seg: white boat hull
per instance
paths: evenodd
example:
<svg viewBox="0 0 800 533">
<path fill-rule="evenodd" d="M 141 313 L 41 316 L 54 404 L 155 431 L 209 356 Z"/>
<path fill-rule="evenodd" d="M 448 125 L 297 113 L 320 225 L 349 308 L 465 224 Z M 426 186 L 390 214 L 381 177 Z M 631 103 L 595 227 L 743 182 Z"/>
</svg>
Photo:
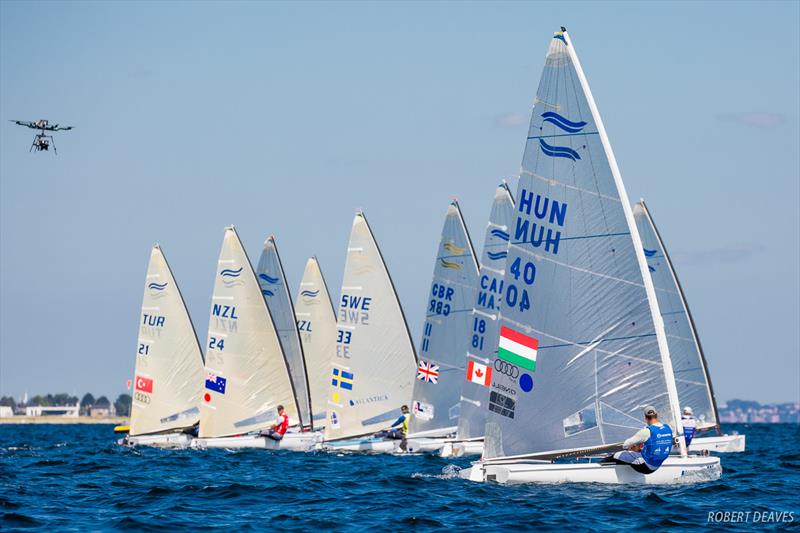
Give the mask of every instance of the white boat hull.
<svg viewBox="0 0 800 533">
<path fill-rule="evenodd" d="M 228 449 L 240 449 L 249 448 L 275 450 L 306 451 L 318 449 L 323 435 L 318 432 L 308 433 L 286 433 L 282 440 L 278 441 L 262 436 L 250 435 L 231 437 L 207 438 L 195 438 L 190 446 L 195 449 L 221 448 Z"/>
<path fill-rule="evenodd" d="M 405 453 L 400 448 L 401 441 L 397 439 L 367 438 L 359 439 L 347 439 L 322 442 L 322 449 L 326 451 L 333 452 L 343 451 L 354 452 L 389 453 Z"/>
<path fill-rule="evenodd" d="M 120 441 L 120 444 L 131 446 L 147 446 L 169 448 L 186 448 L 190 446 L 193 439 L 193 436 L 183 433 L 172 433 L 170 434 L 163 434 L 132 436 L 128 436 L 124 439 Z"/>
<path fill-rule="evenodd" d="M 414 438 L 408 439 L 407 446 L 408 453 L 418 453 L 437 454 L 441 457 L 460 457 L 473 455 L 480 456 L 483 452 L 483 440 L 464 441 L 456 440 L 452 438 L 441 437 L 439 438 Z"/>
<path fill-rule="evenodd" d="M 473 481 L 480 482 L 493 481 L 506 484 L 531 483 L 594 483 L 617 484 L 672 484 L 706 482 L 718 479 L 721 474 L 722 468 L 718 457 L 669 457 L 655 473 L 645 475 L 637 472 L 631 467 L 626 465 L 605 465 L 598 463 L 579 463 L 557 464 L 545 462 L 523 462 L 504 464 L 490 464 L 475 462 L 471 468 L 460 471 L 461 477 Z"/>
<path fill-rule="evenodd" d="M 704 437 L 700 437 L 693 439 L 689 448 L 690 452 L 706 451 L 720 453 L 737 453 L 745 451 L 745 447 L 746 435 L 725 435 Z"/>
</svg>

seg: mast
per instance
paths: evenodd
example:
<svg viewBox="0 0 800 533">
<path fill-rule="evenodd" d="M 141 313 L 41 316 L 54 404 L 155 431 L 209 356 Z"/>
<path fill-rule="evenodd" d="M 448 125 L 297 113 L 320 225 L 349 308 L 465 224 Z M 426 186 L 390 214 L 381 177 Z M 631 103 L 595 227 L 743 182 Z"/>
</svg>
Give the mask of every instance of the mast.
<svg viewBox="0 0 800 533">
<path fill-rule="evenodd" d="M 685 457 L 687 453 L 680 414 L 679 400 L 662 317 L 658 307 L 654 285 L 650 276 L 640 236 L 635 222 L 630 204 L 613 151 L 597 107 L 573 44 L 567 30 L 561 26 L 568 53 L 573 63 L 582 88 L 584 92 L 591 112 L 615 182 L 621 201 L 624 214 L 634 245 L 634 250 L 647 296 L 654 325 L 664 373 L 669 401 L 673 417 L 672 426 L 678 436 L 678 440 L 681 456 Z"/>
<path fill-rule="evenodd" d="M 688 318 L 693 339 L 697 347 L 700 356 L 702 367 L 711 400 L 712 407 L 715 419 L 715 427 L 718 433 L 720 429 L 719 414 L 716 399 L 707 363 L 692 315 L 682 287 L 672 262 L 657 227 L 654 222 L 643 198 L 639 200 L 649 223 L 653 229 L 660 248 L 667 262 L 670 274 L 677 288 L 681 303 Z"/>
</svg>

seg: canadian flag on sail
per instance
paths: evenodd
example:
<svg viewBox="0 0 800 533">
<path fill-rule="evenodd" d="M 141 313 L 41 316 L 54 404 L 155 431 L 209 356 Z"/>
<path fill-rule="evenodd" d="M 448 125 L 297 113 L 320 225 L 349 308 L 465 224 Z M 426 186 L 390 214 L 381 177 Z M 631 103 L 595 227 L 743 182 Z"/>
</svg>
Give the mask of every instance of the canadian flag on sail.
<svg viewBox="0 0 800 533">
<path fill-rule="evenodd" d="M 492 368 L 482 364 L 471 361 L 468 361 L 467 374 L 467 380 L 486 387 L 490 386 L 491 380 Z"/>
</svg>

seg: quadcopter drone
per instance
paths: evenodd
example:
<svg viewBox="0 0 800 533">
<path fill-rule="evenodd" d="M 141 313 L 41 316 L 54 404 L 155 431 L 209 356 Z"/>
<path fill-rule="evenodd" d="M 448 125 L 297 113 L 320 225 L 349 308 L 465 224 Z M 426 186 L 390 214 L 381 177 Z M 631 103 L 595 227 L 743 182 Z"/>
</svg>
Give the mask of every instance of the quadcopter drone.
<svg viewBox="0 0 800 533">
<path fill-rule="evenodd" d="M 55 145 L 53 135 L 49 135 L 44 132 L 68 131 L 74 128 L 71 126 L 61 126 L 58 124 L 50 125 L 48 120 L 43 119 L 35 121 L 28 121 L 10 120 L 16 124 L 41 131 L 36 135 L 29 151 L 49 151 L 51 145 L 54 153 L 57 154 L 56 146 Z"/>
</svg>

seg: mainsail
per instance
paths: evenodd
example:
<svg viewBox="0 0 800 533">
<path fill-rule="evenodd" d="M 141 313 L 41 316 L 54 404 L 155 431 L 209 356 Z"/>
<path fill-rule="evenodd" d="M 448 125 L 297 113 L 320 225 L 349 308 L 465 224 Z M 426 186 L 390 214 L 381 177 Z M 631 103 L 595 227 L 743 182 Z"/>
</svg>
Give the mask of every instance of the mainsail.
<svg viewBox="0 0 800 533">
<path fill-rule="evenodd" d="M 677 388 L 678 398 L 682 407 L 691 406 L 698 421 L 698 428 L 706 428 L 719 427 L 715 397 L 702 347 L 683 291 L 666 249 L 643 199 L 634 206 L 633 212 L 642 242 L 650 273 L 656 292 L 659 309 L 663 318 Z"/>
<path fill-rule="evenodd" d="M 275 240 L 272 235 L 265 240 L 257 268 L 257 277 L 264 297 L 275 325 L 289 370 L 298 403 L 300 422 L 302 426 L 312 426 L 311 403 L 304 353 L 297 326 L 293 304 Z"/>
<path fill-rule="evenodd" d="M 133 436 L 191 427 L 198 421 L 203 371 L 202 353 L 187 308 L 164 255 L 158 244 L 152 248 L 146 278 L 141 313 L 134 381 L 134 387 L 129 434 Z"/>
<path fill-rule="evenodd" d="M 325 439 L 330 440 L 366 435 L 386 427 L 400 415 L 400 407 L 412 400 L 413 381 L 417 368 L 416 356 L 403 312 L 394 287 L 374 237 L 363 213 L 359 211 L 354 218 L 348 249 L 337 316 L 338 325 L 337 340 L 329 375 L 330 384 L 325 432 Z"/>
<path fill-rule="evenodd" d="M 331 360 L 336 349 L 337 324 L 335 311 L 317 257 L 310 257 L 307 262 L 296 300 L 295 313 L 306 363 L 313 415 L 314 425 L 322 425 L 325 418 L 331 375 Z"/>
<path fill-rule="evenodd" d="M 282 403 L 292 421 L 298 421 L 297 404 L 287 365 L 284 359 L 277 333 L 255 274 L 235 229 L 231 226 L 226 229 L 217 267 L 208 332 L 205 385 L 200 422 L 200 437 L 222 437 L 242 434 L 267 427 L 277 418 L 276 406 Z"/>
<path fill-rule="evenodd" d="M 485 457 L 489 459 L 595 447 L 621 442 L 643 426 L 642 407 L 652 403 L 677 433 L 682 435 L 675 386 L 663 325 L 630 205 L 606 133 L 568 34 L 561 30 L 551 41 L 533 110 L 516 197 L 516 217 L 510 232 L 511 239 L 504 280 L 503 313 L 497 359 L 508 365 L 510 371 L 493 373 L 485 437 Z"/>
<path fill-rule="evenodd" d="M 503 278 L 505 271 L 512 222 L 514 218 L 514 199 L 506 183 L 504 182 L 496 189 L 485 234 L 483 253 L 481 261 L 477 295 L 473 310 L 469 317 L 470 325 L 466 362 L 469 371 L 462 386 L 457 435 L 459 439 L 476 439 L 484 436 L 487 409 L 492 373 L 506 370 L 505 365 L 493 361 L 497 350 L 500 324 L 500 315 L 503 292 Z"/>
<path fill-rule="evenodd" d="M 426 318 L 419 347 L 419 360 L 411 408 L 412 414 L 409 433 L 432 436 L 445 435 L 455 432 L 460 412 L 459 396 L 466 370 L 465 352 L 469 343 L 474 320 L 471 312 L 476 300 L 478 277 L 478 266 L 473 247 L 458 203 L 454 200 L 448 208 L 436 257 L 432 283 L 426 299 Z"/>
</svg>

